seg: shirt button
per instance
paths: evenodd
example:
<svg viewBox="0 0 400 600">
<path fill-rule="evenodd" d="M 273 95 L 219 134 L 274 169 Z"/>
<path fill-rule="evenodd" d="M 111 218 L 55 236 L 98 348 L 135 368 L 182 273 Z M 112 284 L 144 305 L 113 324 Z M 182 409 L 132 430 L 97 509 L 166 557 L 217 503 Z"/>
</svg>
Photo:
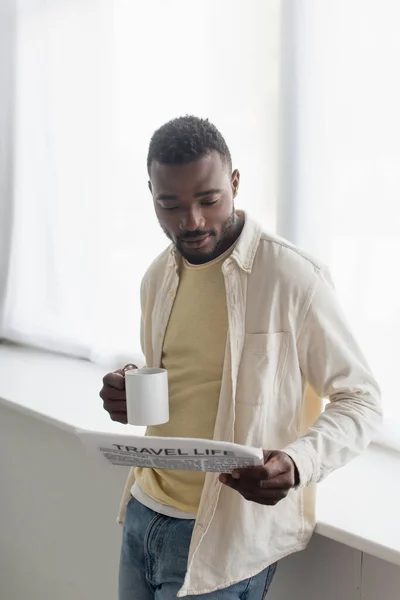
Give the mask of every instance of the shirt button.
<svg viewBox="0 0 400 600">
<path fill-rule="evenodd" d="M 161 339 L 162 338 L 162 334 L 159 330 L 157 334 L 158 339 Z"/>
<path fill-rule="evenodd" d="M 247 264 L 244 264 L 244 268 L 247 269 L 249 269 L 249 264 L 245 263 Z"/>
<path fill-rule="evenodd" d="M 169 292 L 169 296 L 172 297 L 175 295 L 175 291 L 174 290 L 170 290 Z"/>
</svg>

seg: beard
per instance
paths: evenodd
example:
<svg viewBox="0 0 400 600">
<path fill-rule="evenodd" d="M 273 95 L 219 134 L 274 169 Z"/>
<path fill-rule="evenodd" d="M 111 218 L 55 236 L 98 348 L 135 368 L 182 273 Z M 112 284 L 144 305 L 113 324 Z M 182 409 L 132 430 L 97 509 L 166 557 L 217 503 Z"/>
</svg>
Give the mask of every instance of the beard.
<svg viewBox="0 0 400 600">
<path fill-rule="evenodd" d="M 237 218 L 234 207 L 232 212 L 223 224 L 221 232 L 219 236 L 215 230 L 199 230 L 183 232 L 179 237 L 175 237 L 163 227 L 162 228 L 167 237 L 172 241 L 183 258 L 192 264 L 202 264 L 213 260 L 228 249 L 229 245 L 228 239 L 236 226 Z M 183 239 L 195 239 L 208 234 L 215 242 L 212 249 L 206 253 L 190 253 L 183 247 L 182 242 Z"/>
</svg>

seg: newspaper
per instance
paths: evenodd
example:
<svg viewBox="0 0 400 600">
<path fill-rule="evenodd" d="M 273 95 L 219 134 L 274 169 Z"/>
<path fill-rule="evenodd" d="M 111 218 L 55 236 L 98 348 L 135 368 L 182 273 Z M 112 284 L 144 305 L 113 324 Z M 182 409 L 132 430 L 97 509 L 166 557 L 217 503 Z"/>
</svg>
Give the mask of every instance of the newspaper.
<svg viewBox="0 0 400 600">
<path fill-rule="evenodd" d="M 109 433 L 101 433 L 84 430 L 77 430 L 77 434 L 87 449 L 91 454 L 112 465 L 164 469 L 169 469 L 230 473 L 235 469 L 259 465 L 263 464 L 263 453 L 261 449 L 231 443 L 191 438 L 174 438 L 124 435 Z"/>
</svg>

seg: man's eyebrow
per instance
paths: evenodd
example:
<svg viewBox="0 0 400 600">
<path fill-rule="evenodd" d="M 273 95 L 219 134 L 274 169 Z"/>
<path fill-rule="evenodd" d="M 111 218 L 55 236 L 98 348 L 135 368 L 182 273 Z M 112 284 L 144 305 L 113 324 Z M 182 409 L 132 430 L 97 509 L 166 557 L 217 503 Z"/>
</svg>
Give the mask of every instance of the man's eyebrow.
<svg viewBox="0 0 400 600">
<path fill-rule="evenodd" d="M 212 188 L 207 190 L 206 190 L 195 193 L 194 196 L 197 198 L 201 198 L 209 196 L 215 194 L 221 193 L 222 189 Z M 178 200 L 178 196 L 173 194 L 167 194 L 161 193 L 156 196 L 156 200 L 159 201 L 176 201 Z"/>
<path fill-rule="evenodd" d="M 159 194 L 156 196 L 156 200 L 159 201 L 175 201 L 179 198 L 175 195 L 171 194 Z"/>
<path fill-rule="evenodd" d="M 214 188 L 210 189 L 196 193 L 194 197 L 199 198 L 212 195 L 215 194 L 221 193 L 222 190 L 220 189 L 219 189 Z"/>
</svg>

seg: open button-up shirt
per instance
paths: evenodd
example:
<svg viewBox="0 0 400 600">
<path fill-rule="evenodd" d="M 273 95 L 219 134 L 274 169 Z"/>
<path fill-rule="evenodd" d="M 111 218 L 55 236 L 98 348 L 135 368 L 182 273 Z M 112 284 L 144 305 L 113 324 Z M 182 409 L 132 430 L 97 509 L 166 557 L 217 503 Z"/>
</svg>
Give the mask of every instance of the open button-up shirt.
<svg viewBox="0 0 400 600">
<path fill-rule="evenodd" d="M 294 460 L 299 472 L 301 484 L 276 506 L 265 506 L 246 501 L 241 495 L 220 483 L 216 474 L 207 474 L 191 544 L 186 577 L 178 597 L 209 593 L 249 578 L 285 556 L 305 548 L 315 527 L 314 485 L 335 469 L 342 466 L 366 448 L 381 420 L 381 409 L 379 389 L 362 354 L 349 329 L 336 297 L 326 269 L 312 258 L 286 241 L 263 232 L 259 226 L 246 217 L 244 228 L 232 254 L 223 262 L 229 328 L 214 439 L 239 443 L 271 450 L 283 450 Z M 161 364 L 163 341 L 179 283 L 178 258 L 174 247 L 169 247 L 150 267 L 142 282 L 142 345 L 147 367 L 157 367 Z M 125 490 L 120 513 L 121 522 L 134 478 L 131 471 Z M 321 397 L 330 400 L 321 414 Z"/>
</svg>

